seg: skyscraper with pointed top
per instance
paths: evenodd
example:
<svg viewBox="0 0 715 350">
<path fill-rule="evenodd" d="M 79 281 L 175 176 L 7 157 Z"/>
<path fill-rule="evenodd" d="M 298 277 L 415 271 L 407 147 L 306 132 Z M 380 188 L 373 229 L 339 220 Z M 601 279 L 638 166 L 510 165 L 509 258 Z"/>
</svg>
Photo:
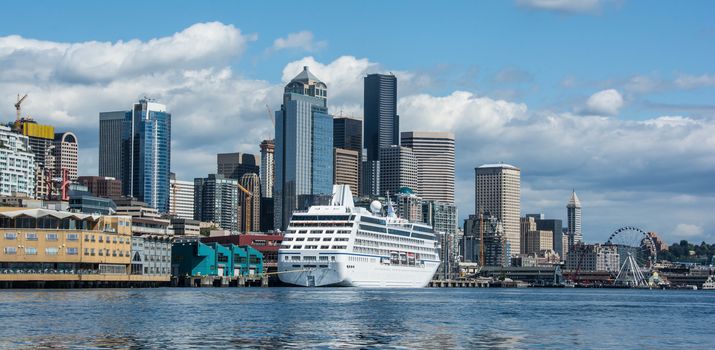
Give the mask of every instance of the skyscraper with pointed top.
<svg viewBox="0 0 715 350">
<path fill-rule="evenodd" d="M 575 244 L 582 243 L 583 239 L 581 223 L 581 204 L 579 199 L 574 190 L 573 189 L 571 196 L 567 205 L 568 238 L 568 242 L 569 248 L 573 247 Z"/>
<path fill-rule="evenodd" d="M 307 66 L 285 86 L 281 109 L 276 112 L 275 143 L 274 221 L 276 229 L 285 229 L 294 210 L 301 208 L 300 203 L 315 202 L 315 198 L 331 195 L 333 179 L 333 118 L 328 114 L 327 103 L 327 85 L 310 72 Z"/>
</svg>

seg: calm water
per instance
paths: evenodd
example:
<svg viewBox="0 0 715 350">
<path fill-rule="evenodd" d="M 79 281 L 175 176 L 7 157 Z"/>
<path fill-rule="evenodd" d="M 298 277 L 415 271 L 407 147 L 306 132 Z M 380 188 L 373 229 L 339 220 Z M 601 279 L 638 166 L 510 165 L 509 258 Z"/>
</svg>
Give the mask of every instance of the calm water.
<svg viewBox="0 0 715 350">
<path fill-rule="evenodd" d="M 560 289 L 436 289 L 406 290 L 318 289 L 268 288 L 261 289 L 213 288 L 193 289 L 162 288 L 158 289 L 54 290 L 0 290 L 0 348 L 136 348 L 376 348 L 575 348 L 713 348 L 715 344 L 715 291 L 651 291 Z"/>
</svg>

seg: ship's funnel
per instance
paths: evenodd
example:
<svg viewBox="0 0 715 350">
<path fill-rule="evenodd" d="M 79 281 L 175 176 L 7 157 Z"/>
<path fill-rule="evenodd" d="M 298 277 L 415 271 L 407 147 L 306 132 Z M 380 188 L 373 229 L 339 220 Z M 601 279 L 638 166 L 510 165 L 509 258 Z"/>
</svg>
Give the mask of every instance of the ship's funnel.
<svg viewBox="0 0 715 350">
<path fill-rule="evenodd" d="M 354 208 L 354 202 L 352 194 L 349 185 L 333 185 L 333 194 L 331 202 L 331 206 L 344 206 L 350 208 Z"/>
</svg>

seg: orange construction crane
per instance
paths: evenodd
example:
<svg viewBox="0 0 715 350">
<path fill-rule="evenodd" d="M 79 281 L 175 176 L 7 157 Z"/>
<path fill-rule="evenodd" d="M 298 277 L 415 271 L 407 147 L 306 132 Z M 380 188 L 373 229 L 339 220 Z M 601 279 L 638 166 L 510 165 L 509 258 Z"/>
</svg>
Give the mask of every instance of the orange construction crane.
<svg viewBox="0 0 715 350">
<path fill-rule="evenodd" d="M 253 196 L 254 195 L 239 183 L 238 182 L 238 187 L 245 195 L 245 199 L 244 203 L 245 207 L 245 233 L 251 232 L 252 215 L 251 214 L 252 203 L 250 202 Z"/>
</svg>

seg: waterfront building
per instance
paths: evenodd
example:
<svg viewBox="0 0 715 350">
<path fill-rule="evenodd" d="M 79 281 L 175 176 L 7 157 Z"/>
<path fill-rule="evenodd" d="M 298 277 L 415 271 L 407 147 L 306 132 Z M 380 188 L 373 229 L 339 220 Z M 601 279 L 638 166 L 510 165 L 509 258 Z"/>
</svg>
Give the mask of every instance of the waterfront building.
<svg viewBox="0 0 715 350">
<path fill-rule="evenodd" d="M 294 210 L 308 208 L 303 205 L 314 201 L 311 197 L 330 197 L 332 193 L 333 165 L 333 118 L 328 114 L 327 101 L 327 86 L 309 71 L 308 67 L 304 67 L 303 71 L 285 86 L 281 111 L 276 111 L 274 204 L 276 229 L 285 229 Z"/>
<path fill-rule="evenodd" d="M 333 184 L 342 184 L 349 185 L 350 189 L 357 192 L 359 188 L 359 173 L 360 155 L 357 151 L 339 148 L 334 148 L 334 177 Z"/>
<path fill-rule="evenodd" d="M 243 192 L 239 193 L 239 205 L 240 211 L 239 222 L 240 232 L 246 233 L 249 232 L 260 232 L 262 228 L 260 224 L 261 211 L 260 180 L 259 176 L 255 173 L 247 173 L 242 176 L 240 180 L 241 186 L 252 194 L 249 196 Z"/>
<path fill-rule="evenodd" d="M 462 262 L 469 263 L 476 263 L 483 267 L 484 263 L 481 258 L 483 255 L 482 251 L 481 253 L 483 237 L 484 239 L 485 225 L 484 214 L 476 215 L 472 214 L 464 221 L 462 242 L 460 244 L 460 254 L 462 257 Z"/>
<path fill-rule="evenodd" d="M 87 188 L 94 196 L 108 198 L 121 197 L 121 181 L 112 177 L 98 176 L 78 176 L 77 182 L 87 187 Z"/>
<path fill-rule="evenodd" d="M 615 271 L 620 268 L 619 261 L 619 254 L 616 246 L 612 245 L 590 244 L 585 244 L 579 243 L 569 248 L 565 264 L 565 269 L 572 270 L 577 270 L 585 272 L 596 272 Z"/>
<path fill-rule="evenodd" d="M 233 153 L 221 153 L 217 154 L 217 173 L 229 179 L 240 180 L 243 175 L 249 173 L 254 173 L 258 174 L 260 171 L 259 167 L 260 162 L 257 156 L 254 154 L 235 152 Z"/>
<path fill-rule="evenodd" d="M 70 184 L 68 192 L 69 200 L 69 209 L 73 211 L 89 214 L 111 215 L 116 213 L 116 205 L 112 199 L 102 197 L 98 197 L 91 193 L 86 186 L 79 184 Z"/>
<path fill-rule="evenodd" d="M 278 251 L 283 239 L 283 235 L 279 234 L 268 234 L 246 233 L 246 234 L 222 236 L 210 237 L 206 237 L 202 238 L 202 242 L 207 243 L 214 242 L 229 246 L 231 244 L 244 247 L 249 246 L 254 248 L 262 254 L 262 262 L 267 272 L 275 272 L 277 268 Z"/>
<path fill-rule="evenodd" d="M 171 274 L 171 257 L 172 242 L 170 236 L 140 235 L 135 235 L 131 237 L 132 251 L 131 265 L 130 267 L 132 275 L 169 277 Z"/>
<path fill-rule="evenodd" d="M 235 234 L 239 232 L 238 221 L 238 181 L 234 179 L 228 179 L 219 174 L 210 174 L 205 178 L 195 178 L 194 183 L 194 198 L 195 202 L 194 219 L 206 222 L 213 222 L 223 229 Z"/>
<path fill-rule="evenodd" d="M 403 187 L 407 187 L 419 194 L 418 181 L 418 173 L 417 160 L 411 148 L 394 145 L 380 149 L 380 189 L 381 195 L 385 196 L 389 193 L 397 193 Z"/>
<path fill-rule="evenodd" d="M 481 211 L 488 212 L 495 216 L 503 226 L 505 239 L 509 242 L 510 250 L 513 254 L 518 254 L 520 247 L 520 169 L 511 165 L 505 164 L 485 164 L 475 169 L 475 209 L 478 214 Z"/>
<path fill-rule="evenodd" d="M 450 132 L 422 132 L 413 131 L 411 132 L 401 132 L 401 146 L 411 148 L 414 155 L 417 160 L 418 176 L 418 195 L 425 200 L 430 200 L 454 203 L 455 173 L 455 141 L 454 134 Z"/>
<path fill-rule="evenodd" d="M 53 148 L 54 168 L 54 177 L 61 177 L 64 171 L 66 170 L 70 181 L 76 181 L 78 177 L 78 141 L 76 135 L 71 132 L 66 132 L 62 133 L 56 133 L 54 136 Z"/>
<path fill-rule="evenodd" d="M 54 147 L 54 127 L 50 125 L 43 125 L 28 117 L 24 117 L 15 121 L 12 126 L 12 130 L 17 133 L 27 137 L 29 142 L 29 147 L 34 156 L 35 169 L 34 170 L 34 198 L 39 199 L 49 199 L 49 195 L 53 192 L 51 184 L 48 180 L 52 177 L 55 166 L 53 149 Z"/>
<path fill-rule="evenodd" d="M 260 210 L 260 225 L 261 231 L 267 232 L 274 231 L 274 198 L 261 197 Z"/>
<path fill-rule="evenodd" d="M 0 271 L 0 280 L 6 284 L 34 282 L 50 283 L 133 282 L 169 282 L 169 275 L 138 276 L 131 274 L 131 218 L 124 216 L 102 216 L 41 209 L 0 208 Z"/>
<path fill-rule="evenodd" d="M 583 237 L 581 223 L 581 204 L 579 198 L 573 190 L 567 206 L 568 238 L 569 236 L 568 245 L 569 247 L 573 247 L 575 245 L 583 242 Z"/>
<path fill-rule="evenodd" d="M 17 133 L 11 132 L 10 128 L 5 126 L 0 126 L 0 168 L 0 195 L 5 196 L 9 196 L 22 195 L 35 198 L 35 178 L 36 172 L 35 157 L 30 146 L 28 137 Z"/>
<path fill-rule="evenodd" d="M 177 180 L 172 172 L 170 183 L 170 190 L 169 213 L 172 217 L 188 219 L 194 219 L 194 182 L 190 181 Z"/>
<path fill-rule="evenodd" d="M 505 236 L 503 226 L 499 220 L 494 216 L 487 212 L 481 212 L 477 215 L 472 215 L 465 223 L 464 239 L 471 239 L 472 247 L 464 246 L 470 259 L 476 259 L 480 266 L 510 266 L 511 247 Z"/>
<path fill-rule="evenodd" d="M 275 147 L 274 140 L 263 140 L 260 145 L 261 159 L 260 169 L 261 191 L 261 197 L 266 198 L 273 198 L 273 190 L 275 178 L 275 166 L 274 157 Z M 271 226 L 273 226 L 271 222 Z"/>
<path fill-rule="evenodd" d="M 174 241 L 172 248 L 172 274 L 177 277 L 192 276 L 216 276 L 233 277 L 262 275 L 264 270 L 263 263 L 263 255 L 255 249 L 249 246 L 239 246 L 232 244 L 220 244 L 216 242 L 203 242 L 195 238 L 179 238 Z"/>
<path fill-rule="evenodd" d="M 170 220 L 163 217 L 156 208 L 150 207 L 148 204 L 129 197 L 113 198 L 117 206 L 116 211 L 118 215 L 130 216 L 132 219 L 131 224 L 132 234 L 137 235 L 170 236 L 174 234 L 170 224 Z"/>
<path fill-rule="evenodd" d="M 521 254 L 538 254 L 543 251 L 553 251 L 553 232 L 549 230 L 538 230 L 537 221 L 533 216 L 528 216 L 521 219 L 521 225 L 520 236 L 521 249 L 520 247 Z"/>
<path fill-rule="evenodd" d="M 169 207 L 171 144 L 171 114 L 166 111 L 166 106 L 143 98 L 129 111 L 108 112 L 100 113 L 99 176 L 107 176 L 120 179 L 123 187 L 122 194 L 134 197 L 157 209 L 161 213 L 169 213 Z"/>
</svg>

